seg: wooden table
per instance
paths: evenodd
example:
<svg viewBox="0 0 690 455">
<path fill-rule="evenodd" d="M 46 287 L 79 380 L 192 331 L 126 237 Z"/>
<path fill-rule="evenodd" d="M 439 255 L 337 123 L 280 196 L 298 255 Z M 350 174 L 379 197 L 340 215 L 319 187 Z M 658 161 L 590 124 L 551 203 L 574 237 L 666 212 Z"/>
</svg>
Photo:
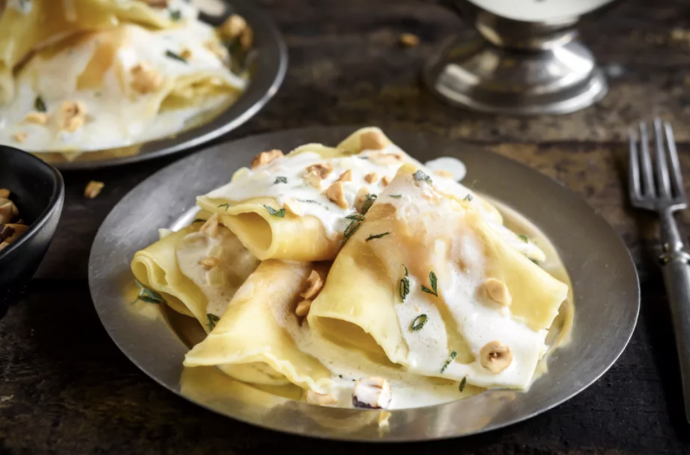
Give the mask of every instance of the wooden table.
<svg viewBox="0 0 690 455">
<path fill-rule="evenodd" d="M 690 428 L 683 416 L 680 383 L 663 284 L 654 258 L 657 245 L 655 219 L 631 209 L 624 196 L 626 126 L 640 118 L 658 114 L 676 124 L 684 174 L 690 177 L 690 44 L 683 29 L 690 29 L 690 2 L 629 0 L 587 27 L 582 33 L 611 77 L 611 92 L 599 105 L 575 114 L 557 117 L 520 118 L 489 116 L 463 111 L 441 104 L 419 85 L 419 66 L 442 39 L 462 27 L 454 16 L 432 2 L 409 0 L 264 0 L 259 2 L 276 19 L 289 44 L 291 61 L 287 80 L 274 100 L 258 116 L 234 133 L 232 137 L 302 126 L 368 123 L 429 132 L 486 145 L 487 153 L 501 153 L 536 168 L 573 189 L 601 212 L 630 247 L 640 272 L 643 308 L 633 340 L 616 365 L 589 389 L 556 409 L 510 428 L 474 437 L 433 443 L 390 446 L 359 446 L 298 438 L 251 427 L 207 412 L 169 393 L 139 371 L 120 353 L 102 328 L 91 303 L 87 281 L 87 266 L 90 247 L 99 225 L 114 205 L 135 185 L 176 158 L 99 171 L 65 173 L 66 203 L 53 245 L 24 298 L 12 306 L 0 322 L 0 454 L 69 453 L 127 453 L 203 454 L 308 453 L 350 454 L 354 451 L 382 454 L 666 454 L 690 454 Z M 102 180 L 107 185 L 99 198 L 88 201 L 81 196 L 87 181 Z M 407 49 L 397 44 L 400 33 L 413 32 L 422 38 L 420 47 Z"/>
</svg>

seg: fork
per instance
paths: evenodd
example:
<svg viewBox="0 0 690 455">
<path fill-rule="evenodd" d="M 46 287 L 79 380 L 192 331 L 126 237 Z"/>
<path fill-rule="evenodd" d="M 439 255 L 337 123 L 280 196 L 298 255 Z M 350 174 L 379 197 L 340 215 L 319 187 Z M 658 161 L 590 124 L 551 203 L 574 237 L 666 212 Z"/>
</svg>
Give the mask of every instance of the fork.
<svg viewBox="0 0 690 455">
<path fill-rule="evenodd" d="M 690 422 L 690 265 L 690 255 L 684 251 L 684 245 L 674 218 L 674 212 L 687 208 L 687 200 L 684 188 L 678 156 L 672 129 L 669 123 L 663 123 L 656 117 L 653 122 L 654 130 L 654 164 L 650 153 L 649 136 L 646 122 L 639 123 L 639 151 L 635 135 L 634 127 L 630 129 L 630 166 L 629 187 L 631 203 L 635 207 L 655 211 L 659 215 L 662 252 L 660 260 L 670 305 L 681 372 L 686 419 Z"/>
</svg>

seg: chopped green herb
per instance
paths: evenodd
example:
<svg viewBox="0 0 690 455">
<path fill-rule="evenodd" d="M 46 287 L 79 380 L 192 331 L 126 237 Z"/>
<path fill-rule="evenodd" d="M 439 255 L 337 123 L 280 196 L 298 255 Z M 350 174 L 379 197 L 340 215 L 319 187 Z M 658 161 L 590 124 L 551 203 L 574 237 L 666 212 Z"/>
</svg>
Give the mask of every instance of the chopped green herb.
<svg viewBox="0 0 690 455">
<path fill-rule="evenodd" d="M 463 378 L 460 383 L 459 387 L 459 391 L 462 392 L 464 391 L 466 385 L 467 379 L 468 378 L 464 377 Z"/>
<path fill-rule="evenodd" d="M 353 220 L 363 221 L 365 218 L 363 215 L 359 214 L 352 214 L 345 217 L 346 219 Z"/>
<path fill-rule="evenodd" d="M 367 213 L 376 200 L 378 195 L 372 194 L 371 193 L 366 195 L 360 211 L 363 215 Z"/>
<path fill-rule="evenodd" d="M 339 247 L 343 245 L 360 227 L 364 218 L 362 216 L 362 220 L 354 218 L 350 218 L 352 220 L 345 230 L 343 239 L 339 243 Z"/>
<path fill-rule="evenodd" d="M 390 232 L 386 232 L 384 233 L 373 235 L 371 235 L 364 240 L 367 242 L 368 242 L 372 240 L 381 238 L 390 234 Z"/>
<path fill-rule="evenodd" d="M 343 376 L 341 375 L 337 375 L 340 377 L 338 378 L 343 378 Z"/>
<path fill-rule="evenodd" d="M 450 354 L 449 359 L 445 362 L 440 371 L 442 373 L 444 372 L 453 360 L 457 357 L 457 353 L 456 351 L 452 351 Z"/>
<path fill-rule="evenodd" d="M 430 270 L 429 276 L 431 287 L 431 289 L 430 289 L 423 285 L 421 286 L 421 290 L 426 293 L 431 294 L 437 297 L 438 297 L 437 286 L 437 278 L 434 272 Z"/>
<path fill-rule="evenodd" d="M 157 292 L 147 288 L 141 284 L 138 280 L 135 280 L 136 285 L 139 287 L 139 292 L 136 300 L 140 300 L 148 303 L 157 304 L 166 303 L 165 299 Z"/>
<path fill-rule="evenodd" d="M 410 327 L 411 331 L 418 331 L 422 329 L 427 322 L 429 317 L 425 314 L 421 314 L 414 319 Z"/>
<path fill-rule="evenodd" d="M 521 234 L 517 234 L 517 235 L 523 242 L 528 243 L 529 243 L 529 238 L 525 235 Z"/>
<path fill-rule="evenodd" d="M 264 206 L 269 213 L 271 215 L 280 218 L 284 218 L 286 212 L 284 208 L 279 209 L 281 210 L 276 210 L 270 206 L 264 205 Z"/>
<path fill-rule="evenodd" d="M 539 266 L 540 266 L 539 262 L 537 260 L 530 258 L 530 261 Z"/>
<path fill-rule="evenodd" d="M 170 19 L 173 21 L 179 21 L 181 18 L 181 11 L 179 10 L 170 10 Z"/>
<path fill-rule="evenodd" d="M 424 181 L 432 184 L 432 180 L 427 174 L 420 170 L 417 170 L 413 175 L 414 179 L 418 181 Z"/>
<path fill-rule="evenodd" d="M 305 199 L 296 199 L 297 201 L 305 203 L 309 203 L 313 204 L 322 205 L 326 210 L 330 210 L 328 206 L 324 205 L 319 202 L 315 200 Z"/>
<path fill-rule="evenodd" d="M 206 324 L 209 329 L 209 331 L 212 331 L 215 327 L 217 323 L 220 319 L 218 316 L 212 313 L 208 313 L 207 316 L 207 324 Z"/>
<path fill-rule="evenodd" d="M 218 205 L 218 208 L 224 207 L 226 212 L 229 209 L 230 205 L 229 203 L 224 203 L 226 204 L 222 204 Z"/>
<path fill-rule="evenodd" d="M 360 156 L 362 155 L 358 156 L 358 158 L 363 160 L 367 160 L 370 158 L 367 156 Z"/>
<path fill-rule="evenodd" d="M 187 62 L 187 60 L 178 54 L 172 51 L 168 50 L 166 50 L 165 53 L 166 56 L 170 58 L 181 62 L 186 64 Z"/>
<path fill-rule="evenodd" d="M 35 99 L 34 108 L 35 106 L 36 111 L 41 112 L 47 112 L 47 107 L 44 101 L 41 96 L 37 96 Z"/>
<path fill-rule="evenodd" d="M 403 264 L 403 266 L 405 269 L 405 273 L 404 277 L 400 280 L 399 287 L 399 291 L 401 298 L 402 302 L 404 302 L 409 292 L 410 285 L 408 276 L 409 274 L 407 267 Z"/>
<path fill-rule="evenodd" d="M 286 177 L 281 176 L 277 176 L 274 182 L 274 184 L 278 184 L 281 183 L 285 184 L 288 182 Z"/>
<path fill-rule="evenodd" d="M 401 198 L 402 196 L 402 194 L 395 194 L 393 195 L 389 195 L 389 197 L 394 198 Z"/>
<path fill-rule="evenodd" d="M 192 224 L 199 222 L 203 222 L 208 221 L 200 218 L 197 218 L 192 221 Z"/>
<path fill-rule="evenodd" d="M 472 196 L 473 195 L 468 193 L 463 199 L 465 201 L 471 201 L 475 198 Z"/>
</svg>

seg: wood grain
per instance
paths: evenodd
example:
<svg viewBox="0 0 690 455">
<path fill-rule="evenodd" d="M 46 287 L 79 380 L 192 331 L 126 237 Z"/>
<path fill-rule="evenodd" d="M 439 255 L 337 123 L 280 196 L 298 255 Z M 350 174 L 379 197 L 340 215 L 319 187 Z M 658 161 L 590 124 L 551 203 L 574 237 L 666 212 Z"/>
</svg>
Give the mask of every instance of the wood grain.
<svg viewBox="0 0 690 455">
<path fill-rule="evenodd" d="M 613 368 L 581 395 L 538 417 L 506 429 L 463 439 L 421 444 L 369 446 L 311 440 L 275 433 L 219 417 L 172 395 L 145 376 L 121 354 L 101 327 L 92 305 L 86 280 L 89 249 L 99 225 L 117 201 L 140 181 L 177 158 L 95 172 L 67 172 L 66 206 L 54 241 L 27 294 L 0 319 L 0 455 L 54 453 L 200 454 L 327 453 L 335 455 L 356 453 L 408 454 L 571 455 L 690 454 L 690 431 L 684 420 L 674 346 L 662 279 L 653 259 L 658 246 L 655 219 L 631 209 L 626 200 L 624 182 L 627 126 L 640 118 L 658 114 L 676 124 L 684 174 L 690 175 L 690 42 L 674 39 L 673 29 L 690 29 L 690 2 L 677 0 L 650 1 L 630 0 L 584 27 L 583 36 L 612 77 L 610 95 L 597 106 L 568 116 L 524 118 L 482 115 L 458 110 L 440 103 L 419 85 L 419 69 L 432 50 L 447 36 L 464 28 L 454 16 L 430 1 L 397 0 L 263 0 L 258 2 L 272 15 L 284 33 L 290 49 L 290 67 L 286 81 L 275 99 L 256 117 L 229 137 L 303 126 L 371 124 L 429 132 L 482 144 L 491 152 L 503 154 L 538 169 L 580 194 L 609 221 L 631 250 L 641 276 L 642 313 L 630 345 Z M 87 181 L 102 180 L 106 185 L 98 199 L 86 200 L 81 196 Z M 397 45 L 402 32 L 414 33 L 421 38 L 421 46 L 408 49 Z M 681 219 L 684 232 L 690 231 L 690 218 Z"/>
</svg>

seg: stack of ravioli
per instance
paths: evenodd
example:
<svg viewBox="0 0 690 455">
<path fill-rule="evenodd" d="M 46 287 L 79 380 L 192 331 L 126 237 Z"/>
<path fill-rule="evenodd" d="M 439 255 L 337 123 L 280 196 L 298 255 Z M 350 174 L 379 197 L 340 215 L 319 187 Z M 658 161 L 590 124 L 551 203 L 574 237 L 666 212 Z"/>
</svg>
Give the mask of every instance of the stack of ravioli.
<svg viewBox="0 0 690 455">
<path fill-rule="evenodd" d="M 545 255 L 536 245 L 503 227 L 501 214 L 491 204 L 442 172 L 433 172 L 409 156 L 376 128 L 363 128 L 333 148 L 310 143 L 286 154 L 277 149 L 259 153 L 250 167 L 238 170 L 230 183 L 198 198 L 199 213 L 195 222 L 136 253 L 131 270 L 142 287 L 157 292 L 173 310 L 197 319 L 209 334 L 185 356 L 185 367 L 215 366 L 234 379 L 256 385 L 288 385 L 302 390 L 305 401 L 326 406 L 384 408 L 409 408 L 451 401 L 491 388 L 527 389 L 546 350 L 545 337 L 570 289 L 537 265 Z"/>
</svg>

